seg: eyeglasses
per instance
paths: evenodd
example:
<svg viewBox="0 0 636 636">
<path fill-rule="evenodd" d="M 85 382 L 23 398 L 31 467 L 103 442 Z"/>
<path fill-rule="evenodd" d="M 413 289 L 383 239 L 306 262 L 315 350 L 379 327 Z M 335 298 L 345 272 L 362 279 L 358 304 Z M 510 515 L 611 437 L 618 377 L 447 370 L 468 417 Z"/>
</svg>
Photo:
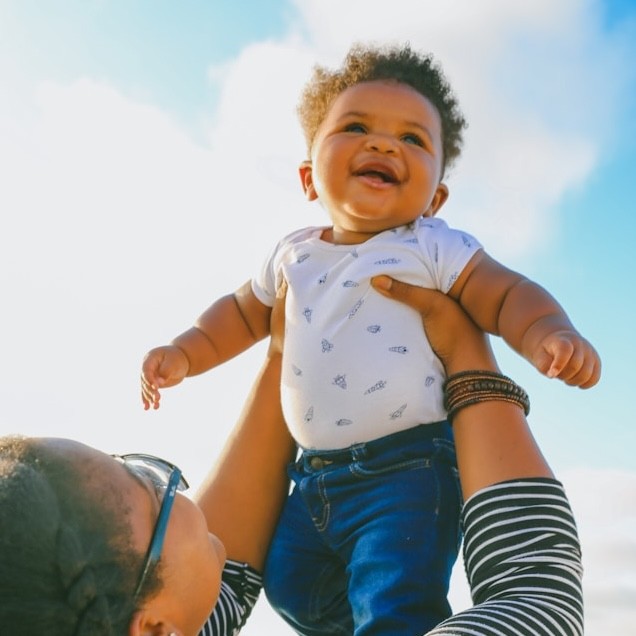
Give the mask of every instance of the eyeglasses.
<svg viewBox="0 0 636 636">
<path fill-rule="evenodd" d="M 159 513 L 145 558 L 144 563 L 134 596 L 137 597 L 141 591 L 151 567 L 159 561 L 166 533 L 169 518 L 177 491 L 184 491 L 189 488 L 189 484 L 183 476 L 179 468 L 163 459 L 148 454 L 125 454 L 112 456 L 123 463 L 127 468 L 138 475 L 151 481 L 154 486 L 163 490 L 163 495 Z"/>
</svg>

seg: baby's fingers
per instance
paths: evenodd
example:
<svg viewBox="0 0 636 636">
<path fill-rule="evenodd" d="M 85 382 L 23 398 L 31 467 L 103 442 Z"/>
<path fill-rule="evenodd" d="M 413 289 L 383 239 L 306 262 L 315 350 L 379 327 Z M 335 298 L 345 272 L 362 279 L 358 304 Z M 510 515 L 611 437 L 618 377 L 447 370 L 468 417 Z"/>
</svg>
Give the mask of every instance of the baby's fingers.
<svg viewBox="0 0 636 636">
<path fill-rule="evenodd" d="M 573 343 L 568 339 L 564 337 L 552 338 L 548 342 L 544 342 L 533 359 L 533 363 L 540 372 L 551 378 L 559 378 L 563 379 L 563 374 L 571 360 L 575 350 Z"/>
<path fill-rule="evenodd" d="M 141 378 L 141 396 L 143 405 L 145 410 L 149 410 L 152 406 L 153 409 L 158 409 L 160 404 L 160 394 L 156 385 L 150 382 L 142 375 Z"/>
<path fill-rule="evenodd" d="M 583 388 L 589 388 L 597 383 L 600 377 L 600 360 L 594 349 L 585 341 L 573 341 L 566 337 L 560 337 L 550 342 L 546 349 L 546 353 L 553 357 L 547 373 L 548 377 L 555 377 L 560 379 L 570 386 L 577 386 Z"/>
<path fill-rule="evenodd" d="M 601 373 L 601 365 L 600 360 L 594 351 L 579 351 L 573 358 L 573 362 L 567 365 L 560 377 L 570 386 L 576 386 L 584 389 L 591 388 L 599 381 Z"/>
</svg>

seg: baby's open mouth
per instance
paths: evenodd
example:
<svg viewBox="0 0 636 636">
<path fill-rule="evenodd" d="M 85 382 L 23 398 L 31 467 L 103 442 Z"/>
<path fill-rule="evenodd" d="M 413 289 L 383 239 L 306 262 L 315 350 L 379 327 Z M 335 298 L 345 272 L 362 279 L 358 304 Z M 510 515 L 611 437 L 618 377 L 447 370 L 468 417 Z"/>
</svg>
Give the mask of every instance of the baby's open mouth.
<svg viewBox="0 0 636 636">
<path fill-rule="evenodd" d="M 373 169 L 363 169 L 355 173 L 355 176 L 360 176 L 367 177 L 372 179 L 379 180 L 385 183 L 398 183 L 399 181 L 396 175 L 391 172 L 387 170 Z"/>
</svg>

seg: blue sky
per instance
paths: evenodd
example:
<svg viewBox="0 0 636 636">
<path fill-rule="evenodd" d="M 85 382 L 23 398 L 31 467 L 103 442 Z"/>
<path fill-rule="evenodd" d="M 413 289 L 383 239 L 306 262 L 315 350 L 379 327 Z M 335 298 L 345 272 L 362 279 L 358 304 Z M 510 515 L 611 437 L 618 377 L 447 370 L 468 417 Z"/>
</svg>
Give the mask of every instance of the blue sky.
<svg viewBox="0 0 636 636">
<path fill-rule="evenodd" d="M 161 412 L 144 414 L 138 402 L 137 376 L 143 352 L 181 331 L 214 299 L 247 281 L 276 238 L 296 227 L 327 222 L 322 210 L 303 201 L 295 172 L 304 151 L 294 113 L 295 99 L 314 62 L 337 64 L 353 40 L 410 41 L 415 47 L 433 52 L 446 69 L 469 122 L 464 154 L 449 177 L 451 197 L 440 216 L 478 236 L 491 254 L 545 286 L 565 306 L 575 324 L 598 348 L 604 363 L 602 382 L 592 390 L 580 391 L 541 377 L 525 362 L 496 342 L 502 366 L 530 392 L 532 427 L 550 462 L 571 488 L 587 547 L 589 634 L 623 633 L 619 620 L 634 626 L 634 609 L 619 601 L 636 593 L 635 503 L 636 499 L 636 430 L 629 406 L 636 349 L 634 295 L 636 210 L 636 6 L 632 1 L 600 0 L 514 0 L 394 0 L 390 13 L 379 0 L 317 0 L 230 2 L 147 0 L 0 0 L 0 285 L 5 339 L 0 380 L 0 430 L 76 437 L 110 451 L 143 450 L 169 456 L 184 466 L 196 485 L 234 422 L 263 352 L 261 347 L 166 394 Z M 610 545 L 625 545 L 621 559 L 609 555 Z M 599 489 L 607 482 L 616 490 L 610 497 Z"/>
</svg>

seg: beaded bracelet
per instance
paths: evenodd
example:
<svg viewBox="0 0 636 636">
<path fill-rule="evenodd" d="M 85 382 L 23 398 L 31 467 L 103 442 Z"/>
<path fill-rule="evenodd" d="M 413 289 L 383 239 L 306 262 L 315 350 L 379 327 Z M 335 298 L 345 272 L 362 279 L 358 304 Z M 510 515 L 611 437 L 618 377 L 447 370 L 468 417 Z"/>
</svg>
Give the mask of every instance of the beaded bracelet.
<svg viewBox="0 0 636 636">
<path fill-rule="evenodd" d="M 517 405 L 522 408 L 526 416 L 529 414 L 530 406 L 529 398 L 525 390 L 508 377 L 496 372 L 480 370 L 469 370 L 460 372 L 448 377 L 443 386 L 444 394 L 444 405 L 450 421 L 460 409 L 473 404 L 492 400 L 509 402 Z"/>
</svg>

